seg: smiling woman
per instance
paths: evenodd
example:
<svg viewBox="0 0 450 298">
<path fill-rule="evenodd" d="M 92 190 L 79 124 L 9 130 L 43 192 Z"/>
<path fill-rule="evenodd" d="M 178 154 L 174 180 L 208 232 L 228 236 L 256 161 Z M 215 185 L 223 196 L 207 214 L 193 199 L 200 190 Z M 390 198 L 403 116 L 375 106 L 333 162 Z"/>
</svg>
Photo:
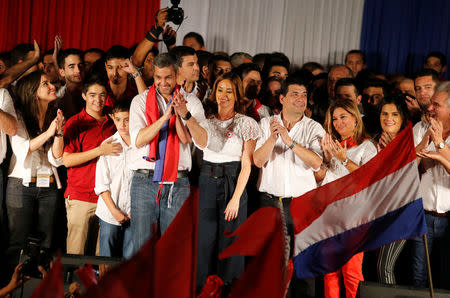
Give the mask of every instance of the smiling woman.
<svg viewBox="0 0 450 298">
<path fill-rule="evenodd" d="M 251 170 L 252 156 L 257 140 L 260 136 L 259 127 L 255 120 L 242 114 L 244 112 L 242 83 L 239 77 L 233 73 L 227 73 L 218 77 L 214 85 L 212 94 L 208 99 L 205 107 L 207 119 L 199 123 L 188 114 L 184 117 L 195 144 L 203 151 L 203 162 L 199 180 L 199 219 L 197 281 L 197 287 L 201 288 L 209 275 L 218 274 L 227 284 L 241 275 L 244 269 L 244 256 L 236 256 L 222 260 L 218 260 L 218 253 L 230 245 L 235 239 L 224 236 L 224 231 L 232 232 L 245 221 L 247 214 L 247 199 L 246 186 Z"/>
<path fill-rule="evenodd" d="M 20 105 L 17 110 L 18 120 L 18 133 L 10 139 L 13 152 L 9 172 L 6 200 L 7 211 L 10 231 L 10 239 L 8 249 L 8 255 L 10 259 L 17 263 L 18 252 L 23 247 L 28 236 L 38 234 L 43 241 L 42 246 L 49 249 L 52 241 L 53 225 L 56 213 L 57 188 L 61 188 L 56 168 L 62 164 L 63 140 L 63 124 L 64 118 L 61 111 L 55 111 L 49 108 L 49 104 L 57 99 L 55 89 L 48 78 L 43 72 L 34 72 L 18 81 L 17 90 Z"/>
<path fill-rule="evenodd" d="M 329 165 L 317 174 L 318 178 L 323 178 L 322 185 L 331 182 L 344 176 L 356 170 L 375 156 L 377 152 L 376 147 L 368 137 L 365 131 L 361 115 L 355 102 L 345 99 L 333 102 L 327 112 L 324 126 L 327 132 L 325 136 L 322 140 L 322 149 L 324 153 L 324 162 Z M 326 274 L 324 278 L 325 288 L 325 297 L 339 297 L 339 283 L 340 273 L 343 276 L 347 297 L 355 297 L 359 281 L 364 280 L 362 273 L 362 269 L 363 253 L 358 253 L 351 258 L 342 268 L 335 272 Z"/>
</svg>

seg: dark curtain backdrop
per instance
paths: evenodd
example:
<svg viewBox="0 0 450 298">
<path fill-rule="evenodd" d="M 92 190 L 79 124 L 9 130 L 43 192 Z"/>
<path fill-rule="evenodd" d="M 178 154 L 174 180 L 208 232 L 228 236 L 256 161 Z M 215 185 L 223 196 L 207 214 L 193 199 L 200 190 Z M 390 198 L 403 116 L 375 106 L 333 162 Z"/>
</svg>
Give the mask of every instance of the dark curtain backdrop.
<svg viewBox="0 0 450 298">
<path fill-rule="evenodd" d="M 448 60 L 450 56 L 450 0 L 365 0 L 361 38 L 361 48 L 367 55 L 367 62 L 368 68 L 375 70 L 384 74 L 394 72 L 411 74 L 422 68 L 425 56 L 432 51 L 439 51 L 445 54 Z M 449 71 L 445 75 L 449 79 Z"/>
<path fill-rule="evenodd" d="M 11 50 L 17 43 L 32 42 L 34 38 L 41 45 L 41 50 L 52 49 L 55 34 L 61 35 L 64 43 L 64 48 L 74 47 L 84 50 L 88 48 L 95 47 L 107 50 L 112 44 L 121 44 L 128 47 L 138 42 L 143 38 L 145 33 L 154 23 L 154 14 L 159 8 L 160 0 L 0 0 L 0 51 Z"/>
</svg>

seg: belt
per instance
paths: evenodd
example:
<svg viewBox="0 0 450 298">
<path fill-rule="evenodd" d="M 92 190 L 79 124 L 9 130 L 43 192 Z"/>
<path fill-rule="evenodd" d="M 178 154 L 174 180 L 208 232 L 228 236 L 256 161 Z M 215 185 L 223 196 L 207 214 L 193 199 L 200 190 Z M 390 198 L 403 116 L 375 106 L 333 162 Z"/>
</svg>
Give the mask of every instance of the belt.
<svg viewBox="0 0 450 298">
<path fill-rule="evenodd" d="M 225 177 L 225 176 L 236 177 L 239 175 L 240 169 L 240 162 L 220 163 L 213 163 L 205 162 L 204 160 L 204 162 L 201 169 L 201 174 L 205 174 L 215 179 Z"/>
<path fill-rule="evenodd" d="M 274 200 L 279 201 L 287 201 L 292 200 L 293 197 L 281 197 L 273 195 L 268 193 L 264 193 L 266 196 Z"/>
<path fill-rule="evenodd" d="M 429 211 L 425 210 L 425 213 L 438 217 L 446 217 L 447 215 L 446 211 L 445 213 L 440 213 L 433 211 Z"/>
<path fill-rule="evenodd" d="M 35 183 L 37 182 L 37 178 L 35 177 L 31 177 L 30 183 L 31 181 L 31 183 Z M 50 183 L 56 182 L 55 181 L 54 176 L 50 176 L 50 180 L 49 178 Z"/>
<path fill-rule="evenodd" d="M 139 169 L 135 171 L 137 173 L 145 175 L 149 177 L 154 175 L 154 170 L 150 169 Z M 188 177 L 188 171 L 186 170 L 182 170 L 177 172 L 177 178 L 184 178 Z"/>
</svg>

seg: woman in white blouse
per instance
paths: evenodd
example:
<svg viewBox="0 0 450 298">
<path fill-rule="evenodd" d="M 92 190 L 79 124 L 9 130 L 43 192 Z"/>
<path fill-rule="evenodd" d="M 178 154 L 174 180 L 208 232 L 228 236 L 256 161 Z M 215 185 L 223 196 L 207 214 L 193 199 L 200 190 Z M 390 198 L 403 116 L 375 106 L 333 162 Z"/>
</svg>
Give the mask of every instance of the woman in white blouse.
<svg viewBox="0 0 450 298">
<path fill-rule="evenodd" d="M 374 144 L 365 131 L 361 115 L 355 102 L 345 99 L 333 102 L 328 109 L 325 120 L 324 127 L 327 132 L 321 143 L 324 154 L 324 163 L 329 165 L 319 172 L 316 177 L 323 178 L 322 185 L 331 182 L 348 174 L 354 171 L 367 162 L 377 154 L 377 150 Z M 343 277 L 346 291 L 346 297 L 355 297 L 359 282 L 363 280 L 362 269 L 363 253 L 358 253 L 351 258 L 340 270 L 325 275 L 324 279 L 325 285 L 325 297 L 339 297 L 339 279 L 341 272 Z"/>
<path fill-rule="evenodd" d="M 175 110 L 185 119 L 195 144 L 203 151 L 203 163 L 199 181 L 200 192 L 199 203 L 198 265 L 197 270 L 197 286 L 202 287 L 208 275 L 215 274 L 219 275 L 225 283 L 230 282 L 241 274 L 244 268 L 244 256 L 237 256 L 222 260 L 218 260 L 218 255 L 221 251 L 232 243 L 234 239 L 223 236 L 225 231 L 232 232 L 247 218 L 247 195 L 245 190 L 251 170 L 252 156 L 257 140 L 260 135 L 259 127 L 255 120 L 244 115 L 242 82 L 236 74 L 227 73 L 217 78 L 214 84 L 212 93 L 205 103 L 206 120 L 199 123 L 187 114 L 183 107 L 181 111 L 179 99 L 175 99 Z"/>
<path fill-rule="evenodd" d="M 52 241 L 52 232 L 56 211 L 57 189 L 60 185 L 56 169 L 57 166 L 62 165 L 63 141 L 63 115 L 59 109 L 54 116 L 48 107 L 51 102 L 57 99 L 55 87 L 51 84 L 48 76 L 41 72 L 33 72 L 20 80 L 17 85 L 17 92 L 18 98 L 16 104 L 18 123 L 17 135 L 10 138 L 13 153 L 9 169 L 8 182 L 6 194 L 6 202 L 10 235 L 8 254 L 11 258 L 18 257 L 17 253 L 24 245 L 30 235 L 37 236 L 43 239 L 42 246 L 49 249 Z"/>
</svg>

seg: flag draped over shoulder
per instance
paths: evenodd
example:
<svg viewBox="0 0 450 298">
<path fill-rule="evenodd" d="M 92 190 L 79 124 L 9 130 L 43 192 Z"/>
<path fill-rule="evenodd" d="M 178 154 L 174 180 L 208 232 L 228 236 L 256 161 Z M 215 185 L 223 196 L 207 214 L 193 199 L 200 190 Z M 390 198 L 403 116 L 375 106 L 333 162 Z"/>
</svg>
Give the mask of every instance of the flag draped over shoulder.
<svg viewBox="0 0 450 298">
<path fill-rule="evenodd" d="M 114 268 L 101 279 L 97 286 L 92 286 L 83 297 L 159 297 L 164 298 L 169 297 L 192 298 L 195 293 L 195 283 L 197 240 L 198 210 L 198 189 L 191 188 L 191 193 L 170 225 L 159 240 L 153 238 L 148 240 L 139 251 L 129 260 Z"/>
<path fill-rule="evenodd" d="M 357 170 L 341 178 L 309 192 L 293 200 L 291 204 L 291 214 L 293 219 L 295 238 L 294 265 L 298 278 L 304 279 L 335 271 L 341 267 L 356 253 L 374 249 L 397 240 L 410 238 L 426 234 L 426 226 L 422 200 L 419 196 L 419 178 L 412 132 L 412 127 L 410 123 L 405 129 L 371 160 Z"/>
<path fill-rule="evenodd" d="M 220 260 L 237 254 L 241 255 L 254 256 L 247 266 L 244 272 L 234 284 L 231 290 L 229 297 L 251 298 L 252 297 L 266 297 L 279 298 L 284 297 L 285 292 L 292 273 L 286 265 L 284 249 L 285 243 L 280 210 L 273 207 L 263 207 L 254 212 L 241 226 L 228 236 L 239 236 L 236 240 L 219 255 Z"/>
</svg>

